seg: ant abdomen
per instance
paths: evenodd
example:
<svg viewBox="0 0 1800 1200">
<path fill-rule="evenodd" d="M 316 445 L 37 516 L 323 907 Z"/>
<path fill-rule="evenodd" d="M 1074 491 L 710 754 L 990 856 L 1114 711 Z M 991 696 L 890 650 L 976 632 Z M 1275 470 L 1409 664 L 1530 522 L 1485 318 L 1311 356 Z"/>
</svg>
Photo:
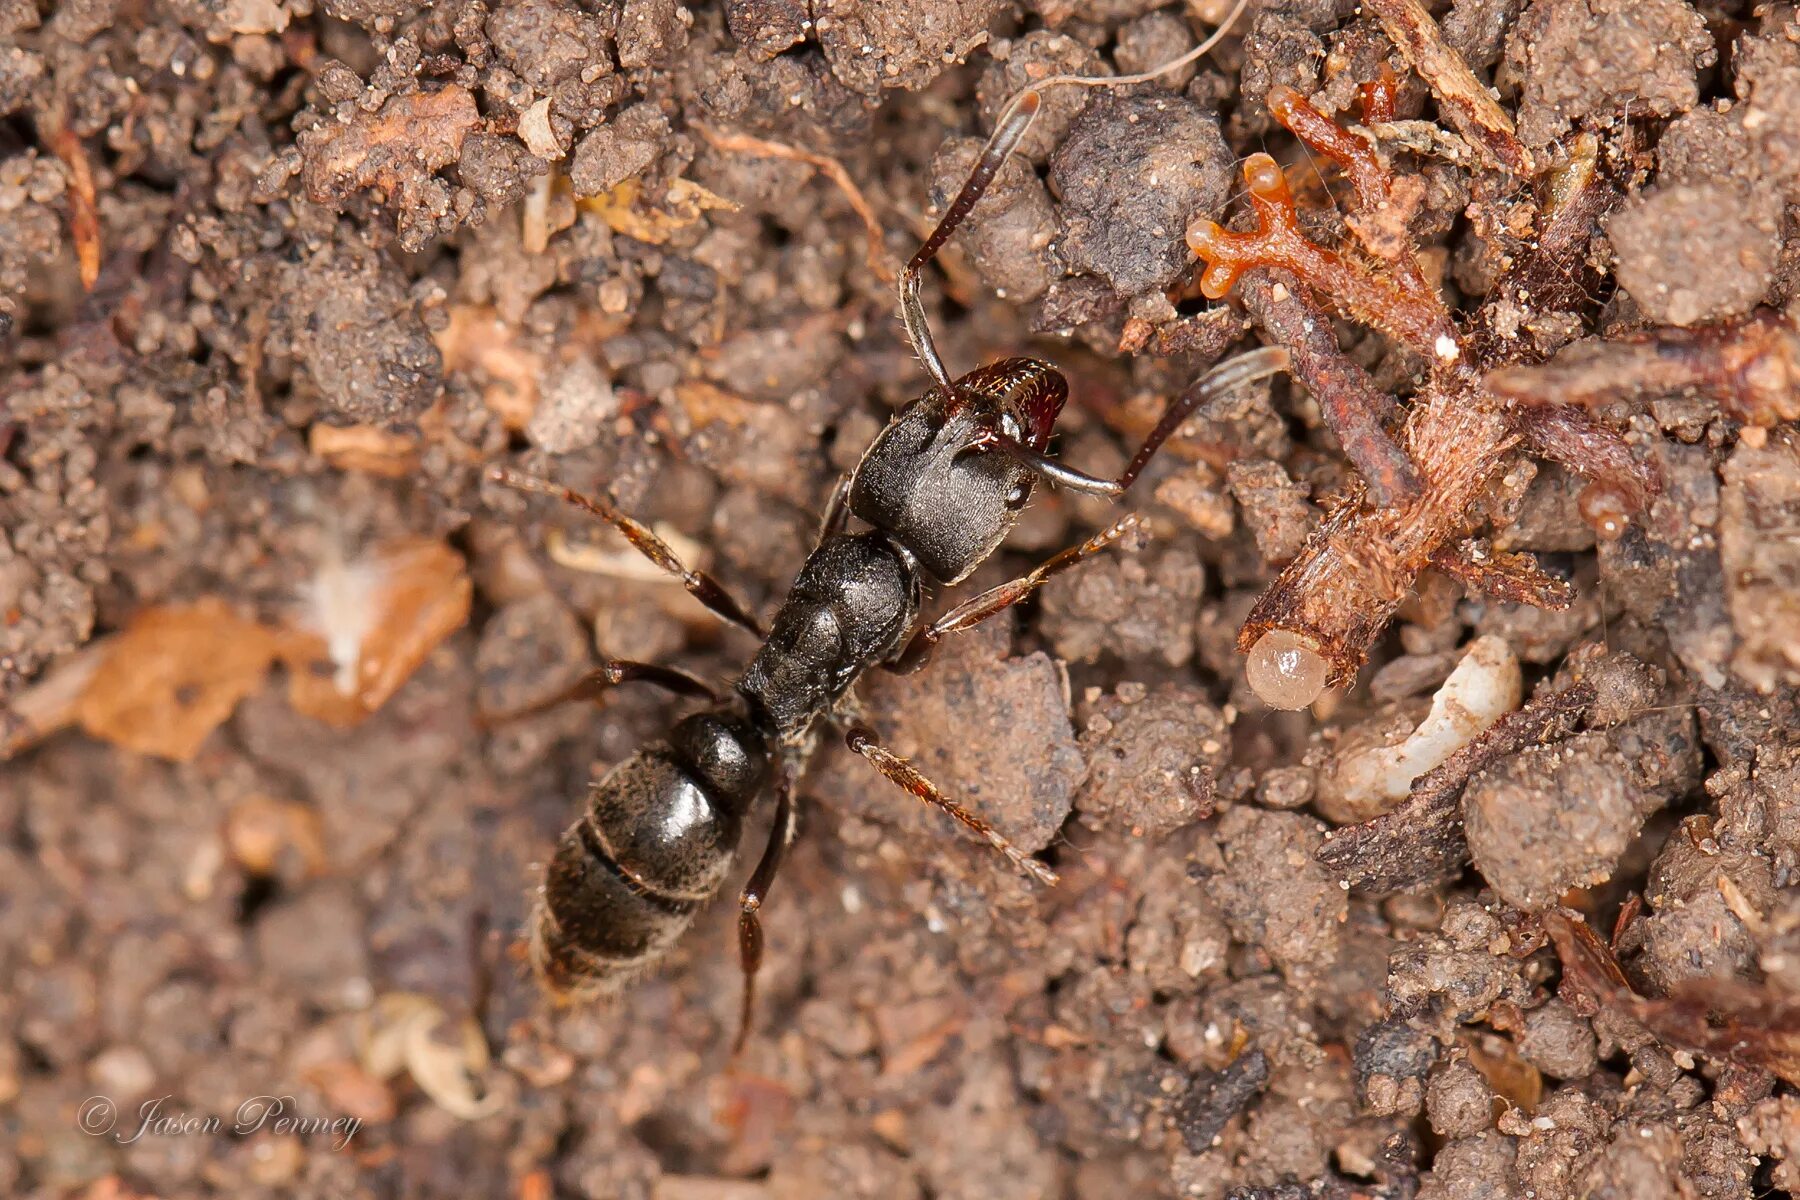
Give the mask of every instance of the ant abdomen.
<svg viewBox="0 0 1800 1200">
<path fill-rule="evenodd" d="M 748 1034 L 763 943 L 760 912 L 798 827 L 796 789 L 822 722 L 838 726 L 846 746 L 904 791 L 959 823 L 1025 873 L 1048 885 L 1058 876 L 980 816 L 957 803 L 860 720 L 850 689 L 872 668 L 908 671 L 921 665 L 941 639 L 1007 611 L 1034 595 L 1043 584 L 1142 527 L 1134 515 L 924 623 L 918 617 L 925 589 L 964 580 L 997 551 L 1040 480 L 1094 496 L 1122 497 L 1160 447 L 1191 415 L 1232 389 L 1286 368 L 1286 350 L 1251 351 L 1219 365 L 1176 398 L 1117 477 L 1092 475 L 1051 454 L 1053 427 L 1068 394 L 1067 382 L 1051 364 L 1011 357 L 952 378 L 937 351 L 919 294 L 920 273 L 975 206 L 1026 131 L 1049 83 L 1107 86 L 1145 81 L 1200 57 L 1249 4 L 1237 0 L 1223 26 L 1183 57 L 1142 76 L 1043 80 L 1008 106 L 959 194 L 900 274 L 901 312 L 908 338 L 933 386 L 894 417 L 833 494 L 818 539 L 768 628 L 706 571 L 691 569 L 656 532 L 602 500 L 500 471 L 494 477 L 515 487 L 560 497 L 605 522 L 715 614 L 755 634 L 761 647 L 722 701 L 714 687 L 681 671 L 626 659 L 608 659 L 559 697 L 595 699 L 620 682 L 653 682 L 680 696 L 712 696 L 718 707 L 679 722 L 670 736 L 620 764 L 590 790 L 584 815 L 563 836 L 546 871 L 532 930 L 532 960 L 547 986 L 560 993 L 609 992 L 658 961 L 722 884 L 731 867 L 745 812 L 772 773 L 775 804 L 767 844 L 738 896 L 738 947 L 744 982 L 736 1048 Z"/>
<path fill-rule="evenodd" d="M 710 711 L 687 717 L 676 725 L 668 742 L 653 744 L 620 763 L 590 788 L 585 812 L 562 836 L 547 869 L 533 923 L 531 950 L 533 964 L 548 986 L 559 992 L 600 992 L 654 964 L 688 927 L 696 910 L 719 890 L 734 861 L 744 813 L 764 783 L 768 765 L 768 748 L 752 727 L 730 716 Z"/>
</svg>

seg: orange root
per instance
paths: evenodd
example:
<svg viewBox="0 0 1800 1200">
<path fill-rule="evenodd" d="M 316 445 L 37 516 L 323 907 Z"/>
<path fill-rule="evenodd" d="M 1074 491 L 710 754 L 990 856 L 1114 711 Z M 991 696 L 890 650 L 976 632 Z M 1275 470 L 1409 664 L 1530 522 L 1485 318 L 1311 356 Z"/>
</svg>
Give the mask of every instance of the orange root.
<svg viewBox="0 0 1800 1200">
<path fill-rule="evenodd" d="M 1310 241 L 1300 228 L 1292 193 L 1278 165 L 1269 155 L 1258 153 L 1246 160 L 1243 169 L 1257 228 L 1249 233 L 1230 232 L 1206 218 L 1194 221 L 1185 235 L 1190 249 L 1208 265 L 1200 280 L 1202 293 L 1215 300 L 1227 296 L 1245 269 L 1269 268 L 1289 271 L 1330 301 L 1346 315 L 1372 326 L 1438 361 L 1453 362 L 1462 355 L 1442 301 L 1419 280 L 1416 269 L 1381 274 Z"/>
</svg>

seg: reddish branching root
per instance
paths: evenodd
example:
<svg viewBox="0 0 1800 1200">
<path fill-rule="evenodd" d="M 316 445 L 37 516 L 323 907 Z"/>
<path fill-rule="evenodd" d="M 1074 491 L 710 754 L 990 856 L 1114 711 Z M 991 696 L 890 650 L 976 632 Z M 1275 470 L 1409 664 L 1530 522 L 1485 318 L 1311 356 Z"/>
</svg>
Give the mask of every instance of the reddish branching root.
<svg viewBox="0 0 1800 1200">
<path fill-rule="evenodd" d="M 1321 411 L 1363 479 L 1253 607 L 1237 639 L 1254 690 L 1274 707 L 1304 708 L 1326 687 L 1347 687 L 1423 569 L 1435 568 L 1488 595 L 1550 609 L 1565 609 L 1574 598 L 1569 584 L 1543 572 L 1528 554 L 1497 554 L 1471 534 L 1487 486 L 1521 448 L 1569 464 L 1595 481 L 1586 499 L 1597 529 L 1612 535 L 1657 492 L 1656 480 L 1617 435 L 1578 410 L 1519 405 L 1483 383 L 1483 370 L 1535 355 L 1534 343 L 1495 332 L 1503 323 L 1484 306 L 1462 328 L 1427 275 L 1409 222 L 1419 207 L 1418 181 L 1397 176 L 1373 140 L 1333 122 L 1292 89 L 1275 88 L 1269 98 L 1271 113 L 1316 154 L 1337 166 L 1349 184 L 1346 245 L 1322 247 L 1304 233 L 1289 184 L 1273 157 L 1253 154 L 1243 166 L 1253 227 L 1231 231 L 1203 218 L 1189 227 L 1188 244 L 1205 264 L 1200 289 L 1215 300 L 1241 287 L 1248 307 L 1269 337 L 1290 349 L 1295 377 L 1319 398 Z M 1575 311 L 1587 306 L 1586 249 L 1600 218 L 1621 193 L 1590 134 L 1569 155 L 1580 169 L 1559 171 L 1547 184 L 1535 242 L 1504 273 L 1493 295 L 1534 312 Z M 1404 416 L 1339 349 L 1321 307 L 1373 328 L 1424 358 L 1429 375 Z M 1511 171 L 1521 163 L 1504 153 L 1489 156 L 1496 169 Z M 1367 104 L 1378 118 L 1388 108 L 1378 87 Z M 1504 146 L 1506 129 L 1484 127 L 1491 145 Z"/>
<path fill-rule="evenodd" d="M 1372 327 L 1427 356 L 1450 364 L 1462 356 L 1453 321 L 1441 297 L 1426 283 L 1410 247 L 1394 251 L 1381 268 L 1315 244 L 1302 232 L 1292 193 L 1279 165 L 1267 154 L 1250 155 L 1243 167 L 1256 227 L 1249 233 L 1229 232 L 1210 220 L 1197 220 L 1187 232 L 1188 246 L 1208 264 L 1200 280 L 1203 294 L 1217 300 L 1229 294 L 1244 271 L 1260 268 L 1288 271 L 1344 315 Z M 1289 99 L 1288 115 L 1299 127 L 1296 132 L 1320 153 L 1344 166 L 1354 185 L 1357 215 L 1379 213 L 1389 194 L 1376 177 L 1386 173 L 1370 148 L 1346 131 L 1340 130 L 1296 96 Z M 1335 130 L 1340 139 L 1323 138 L 1321 126 Z M 1300 112 L 1318 120 L 1298 121 Z M 1362 149 L 1352 152 L 1350 141 Z"/>
<path fill-rule="evenodd" d="M 1318 398 L 1326 420 L 1366 482 L 1370 500 L 1382 507 L 1416 497 L 1421 483 L 1411 462 L 1386 431 L 1397 406 L 1377 391 L 1365 372 L 1338 352 L 1334 334 L 1319 308 L 1321 302 L 1410 346 L 1434 362 L 1453 363 L 1462 355 L 1449 309 L 1427 281 L 1406 226 L 1423 193 L 1394 177 L 1374 144 L 1327 118 L 1291 88 L 1277 87 L 1268 95 L 1271 113 L 1316 153 L 1336 165 L 1350 182 L 1354 204 L 1347 220 L 1358 246 L 1342 252 L 1317 245 L 1302 230 L 1292 192 L 1277 162 L 1265 153 L 1251 156 L 1243 166 L 1255 227 L 1249 232 L 1230 232 L 1206 218 L 1195 221 L 1186 233 L 1189 246 L 1208 265 L 1200 280 L 1202 293 L 1217 300 L 1229 294 L 1248 271 L 1253 281 L 1251 306 L 1272 336 L 1291 350 L 1295 376 Z M 1386 103 L 1377 92 L 1371 102 L 1380 112 Z"/>
</svg>

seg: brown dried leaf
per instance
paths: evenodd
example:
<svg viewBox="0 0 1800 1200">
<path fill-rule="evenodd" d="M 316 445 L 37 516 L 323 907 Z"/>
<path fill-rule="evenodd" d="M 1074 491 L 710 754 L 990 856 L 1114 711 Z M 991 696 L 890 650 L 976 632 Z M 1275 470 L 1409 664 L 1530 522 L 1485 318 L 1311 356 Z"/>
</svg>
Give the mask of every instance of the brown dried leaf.
<svg viewBox="0 0 1800 1200">
<path fill-rule="evenodd" d="M 678 178 L 671 182 L 659 206 L 651 207 L 641 204 L 641 180 L 635 177 L 625 180 L 605 194 L 577 201 L 581 207 L 598 215 L 616 232 L 650 244 L 663 244 L 675 232 L 696 222 L 707 210 L 739 211 L 740 205 L 688 180 Z"/>
<path fill-rule="evenodd" d="M 237 615 L 221 600 L 208 596 L 190 604 L 166 605 L 143 610 L 114 639 L 83 693 L 76 709 L 76 721 L 92 736 L 141 753 L 178 761 L 191 760 L 212 731 L 229 718 L 239 701 L 259 688 L 278 650 L 278 633 Z"/>
<path fill-rule="evenodd" d="M 315 581 L 314 625 L 320 628 L 293 640 L 281 650 L 292 670 L 289 693 L 295 710 L 338 728 L 354 726 L 375 712 L 399 689 L 440 642 L 467 621 L 473 589 L 463 559 L 443 541 L 411 535 L 383 543 L 354 565 L 325 563 Z"/>
<path fill-rule="evenodd" d="M 1513 1106 L 1527 1113 L 1535 1112 L 1544 1094 L 1544 1079 L 1538 1069 L 1521 1057 L 1514 1043 L 1499 1037 L 1478 1039 L 1467 1046 L 1468 1060 L 1495 1092 Z"/>
</svg>

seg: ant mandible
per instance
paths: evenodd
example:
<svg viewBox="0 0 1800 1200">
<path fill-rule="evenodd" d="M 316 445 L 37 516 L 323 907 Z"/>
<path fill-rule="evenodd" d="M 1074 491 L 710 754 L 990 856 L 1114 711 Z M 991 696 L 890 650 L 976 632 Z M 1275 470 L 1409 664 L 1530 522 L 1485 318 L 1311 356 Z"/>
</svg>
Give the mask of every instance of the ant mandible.
<svg viewBox="0 0 1800 1200">
<path fill-rule="evenodd" d="M 895 415 L 833 494 L 816 544 L 767 630 L 709 574 L 689 569 L 653 531 L 603 501 L 496 467 L 495 482 L 564 499 L 606 522 L 717 615 L 752 632 L 763 643 L 745 672 L 725 691 L 671 667 L 611 659 L 549 704 L 596 697 L 619 682 L 646 681 L 711 705 L 676 722 L 668 736 L 636 752 L 591 786 L 585 812 L 562 836 L 545 873 L 530 931 L 529 956 L 539 976 L 554 993 L 578 996 L 610 991 L 659 961 L 722 885 L 732 866 L 746 814 L 773 777 L 776 809 L 768 844 L 739 898 L 739 950 L 745 984 L 736 1048 L 747 1038 L 762 951 L 761 910 L 798 825 L 794 791 L 823 719 L 840 726 L 847 745 L 891 781 L 960 823 L 1041 883 L 1056 884 L 1056 873 L 951 798 L 854 716 L 846 694 L 869 668 L 908 672 L 923 665 L 939 641 L 1021 603 L 1048 580 L 1113 544 L 1140 524 L 1131 514 L 1024 575 L 966 600 L 932 623 L 917 624 L 925 586 L 957 584 L 996 551 L 1041 480 L 1089 494 L 1118 498 L 1129 488 L 1161 445 L 1206 401 L 1285 368 L 1287 353 L 1277 347 L 1250 351 L 1216 366 L 1176 399 L 1119 476 L 1105 479 L 1066 465 L 1049 453 L 1053 427 L 1069 391 L 1064 376 L 1048 362 L 1015 356 L 951 378 L 938 352 L 919 298 L 920 275 L 985 192 L 1039 110 L 1041 89 L 1061 81 L 1096 86 L 1138 82 L 1192 61 L 1216 43 L 1246 2 L 1202 45 L 1153 73 L 1112 79 L 1058 78 L 1026 90 L 1006 109 L 962 189 L 902 272 L 899 295 L 906 334 L 934 384 Z"/>
</svg>

